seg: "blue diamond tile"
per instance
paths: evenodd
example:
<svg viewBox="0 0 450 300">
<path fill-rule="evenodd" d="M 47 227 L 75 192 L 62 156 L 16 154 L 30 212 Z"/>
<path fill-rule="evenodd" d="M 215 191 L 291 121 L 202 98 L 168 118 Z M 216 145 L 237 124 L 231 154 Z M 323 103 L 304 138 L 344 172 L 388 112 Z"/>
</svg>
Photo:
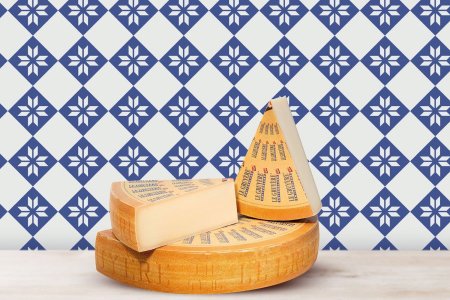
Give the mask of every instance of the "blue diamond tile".
<svg viewBox="0 0 450 300">
<path fill-rule="evenodd" d="M 83 185 L 84 185 L 106 164 L 106 160 L 85 138 L 81 138 L 59 161 L 62 166 L 75 178 Z"/>
<path fill-rule="evenodd" d="M 285 87 L 283 87 L 279 92 L 275 94 L 272 98 L 273 99 L 281 97 L 286 97 L 295 123 L 297 124 L 308 112 L 308 110 L 302 102 L 296 97 Z M 263 107 L 259 110 L 262 114 L 264 113 L 267 107 L 267 103 L 265 103 Z"/>
<path fill-rule="evenodd" d="M 247 150 L 237 139 L 233 137 L 210 161 L 213 166 L 226 178 L 236 178 L 243 161 L 247 152 Z"/>
<path fill-rule="evenodd" d="M 445 228 L 450 222 L 450 202 L 438 189 L 434 188 L 423 200 L 418 203 L 416 207 L 412 211 L 413 215 L 435 236 Z"/>
<path fill-rule="evenodd" d="M 302 2 L 298 0 L 270 0 L 261 8 L 261 13 L 265 15 L 275 27 L 277 27 L 285 35 L 300 19 L 304 17 L 308 10 Z"/>
<path fill-rule="evenodd" d="M 445 77 L 450 70 L 450 52 L 449 48 L 445 45 L 438 39 L 435 37 L 411 60 L 419 69 L 429 80 L 435 84 L 437 84 L 441 79 Z"/>
<path fill-rule="evenodd" d="M 7 10 L 0 4 L 0 17 L 2 17 Z"/>
<path fill-rule="evenodd" d="M 198 0 L 170 0 L 159 10 L 181 33 L 186 34 L 206 13 L 208 11 L 204 5 Z"/>
<path fill-rule="evenodd" d="M 0 169 L 5 165 L 7 161 L 6 160 L 1 154 L 0 156 Z"/>
<path fill-rule="evenodd" d="M 82 188 L 79 192 L 72 197 L 61 209 L 59 212 L 80 234 L 84 236 L 96 223 L 103 218 L 107 211 L 86 189 Z"/>
<path fill-rule="evenodd" d="M 282 83 L 285 85 L 295 74 L 303 68 L 308 61 L 306 57 L 286 38 L 284 37 L 261 59 L 262 64 Z"/>
<path fill-rule="evenodd" d="M 62 15 L 75 27 L 79 30 L 81 34 L 85 34 L 108 10 L 103 6 L 99 0 L 69 0 L 59 10 Z"/>
<path fill-rule="evenodd" d="M 9 61 L 31 84 L 35 84 L 51 67 L 55 64 L 56 60 L 47 49 L 43 46 L 33 37 L 26 42 L 13 56 L 12 56 Z"/>
<path fill-rule="evenodd" d="M 449 250 L 436 238 L 435 238 L 431 241 L 425 246 L 423 250 L 433 251 L 442 250 Z"/>
<path fill-rule="evenodd" d="M 1 204 L 0 206 L 0 219 L 5 215 L 7 211 L 6 210 Z"/>
<path fill-rule="evenodd" d="M 334 187 L 322 200 L 322 207 L 321 211 L 319 215 L 319 220 L 333 235 L 337 235 L 356 215 L 358 211 L 351 202 Z"/>
<path fill-rule="evenodd" d="M 440 141 L 436 138 L 434 138 L 413 158 L 412 163 L 436 186 L 450 171 L 450 150 Z"/>
<path fill-rule="evenodd" d="M 234 37 L 209 61 L 233 84 L 236 84 L 241 78 L 245 76 L 250 69 L 256 64 L 258 60 L 256 58 L 241 42 Z"/>
<path fill-rule="evenodd" d="M 408 112 L 408 110 L 404 104 L 393 94 L 386 88 L 383 88 L 361 111 L 374 126 L 376 127 L 385 135 L 401 121 Z"/>
<path fill-rule="evenodd" d="M 421 0 L 413 7 L 412 11 L 417 18 L 431 31 L 436 35 L 441 29 L 445 27 L 450 20 L 450 5 L 448 0 L 437 1 L 435 0 Z"/>
<path fill-rule="evenodd" d="M 3 117 L 3 116 L 7 111 L 0 103 L 0 118 Z"/>
<path fill-rule="evenodd" d="M 185 138 L 182 138 L 173 148 L 169 150 L 167 154 L 159 161 L 175 178 L 180 179 L 189 179 L 194 177 L 198 172 L 207 162 L 206 158 Z"/>
<path fill-rule="evenodd" d="M 78 81 L 84 85 L 89 80 L 104 66 L 107 61 L 105 58 L 86 38 L 82 37 L 60 60 L 60 62 Z"/>
<path fill-rule="evenodd" d="M 46 250 L 35 238 L 31 238 L 20 250 Z"/>
<path fill-rule="evenodd" d="M 0 68 L 5 64 L 7 60 L 0 54 Z"/>
<path fill-rule="evenodd" d="M 221 123 L 225 127 L 234 135 L 252 119 L 258 112 L 258 111 L 250 101 L 245 98 L 236 88 L 232 88 L 210 111 Z"/>
<path fill-rule="evenodd" d="M 23 227 L 32 235 L 35 235 L 56 213 L 55 209 L 38 191 L 33 188 L 31 188 L 10 210 L 9 212 L 17 221 Z"/>
<path fill-rule="evenodd" d="M 396 46 L 385 37 L 371 49 L 361 61 L 383 84 L 387 84 L 408 62 L 408 59 L 400 51 Z"/>
<path fill-rule="evenodd" d="M 247 0 L 242 0 L 238 1 L 232 0 L 220 0 L 209 10 L 231 33 L 235 34 L 258 12 L 257 8 L 253 5 L 251 1 Z"/>
<path fill-rule="evenodd" d="M 335 135 L 357 114 L 358 110 L 338 89 L 334 88 L 322 99 L 316 105 L 311 111 L 322 124 L 326 127 Z"/>
<path fill-rule="evenodd" d="M 110 12 L 112 14 L 133 34 L 137 33 L 155 14 L 157 10 L 152 3 L 148 0 L 118 0 L 115 5 L 111 7 Z"/>
<path fill-rule="evenodd" d="M 310 10 L 331 32 L 335 34 L 341 30 L 355 15 L 359 11 L 356 7 L 351 1 L 347 0 L 321 0 Z"/>
<path fill-rule="evenodd" d="M 81 238 L 71 249 L 72 250 L 94 250 L 94 248 L 85 238 Z"/>
<path fill-rule="evenodd" d="M 335 238 L 333 238 L 328 244 L 324 246 L 323 250 L 347 250 L 347 248 Z"/>
<path fill-rule="evenodd" d="M 160 111 L 163 116 L 176 128 L 184 135 L 206 114 L 208 110 L 204 107 L 198 99 L 190 93 L 187 89 L 183 87 L 177 94 L 173 97 L 162 107 Z"/>
<path fill-rule="evenodd" d="M 364 15 L 384 34 L 387 34 L 409 11 L 407 7 L 399 0 L 370 0 L 361 10 Z"/>
<path fill-rule="evenodd" d="M 384 187 L 361 211 L 364 216 L 385 236 L 408 214 L 408 210 L 406 208 L 391 192 Z"/>
<path fill-rule="evenodd" d="M 202 67 L 206 64 L 207 60 L 199 51 L 195 46 L 190 43 L 187 39 L 183 37 L 162 57 L 160 61 L 182 84 L 186 84 Z"/>
<path fill-rule="evenodd" d="M 385 185 L 389 183 L 405 166 L 408 162 L 408 159 L 387 139 L 383 138 L 361 161 L 366 168 L 376 177 L 377 177 L 379 181 Z"/>
<path fill-rule="evenodd" d="M 130 83 L 135 84 L 154 66 L 157 61 L 155 57 L 135 38 L 133 36 L 110 60 L 111 64 L 113 64 L 122 75 L 127 78 Z"/>
<path fill-rule="evenodd" d="M 318 68 L 320 72 L 330 80 L 333 84 L 337 84 L 353 67 L 357 64 L 358 60 L 350 51 L 347 47 L 341 43 L 338 39 L 334 37 L 312 58 L 311 62 Z"/>
<path fill-rule="evenodd" d="M 156 108 L 134 87 L 129 91 L 110 109 L 110 113 L 133 135 L 137 133 L 157 112 Z"/>
<path fill-rule="evenodd" d="M 55 7 L 47 0 L 19 0 L 9 9 L 10 13 L 32 34 L 35 34 L 57 11 Z"/>
<path fill-rule="evenodd" d="M 125 145 L 111 158 L 110 163 L 128 180 L 138 180 L 142 178 L 157 162 L 157 161 L 145 147 L 141 144 L 134 137 Z"/>
<path fill-rule="evenodd" d="M 45 99 L 33 86 L 32 88 L 11 107 L 9 111 L 19 123 L 33 135 L 38 131 L 53 117 L 57 110 L 52 106 L 50 102 Z"/>
<path fill-rule="evenodd" d="M 356 165 L 358 161 L 354 155 L 340 142 L 334 137 L 329 143 L 322 148 L 311 161 L 311 162 L 329 181 L 335 185 Z"/>
<path fill-rule="evenodd" d="M 69 121 L 71 125 L 77 129 L 82 135 L 86 134 L 107 112 L 105 108 L 88 90 L 83 87 L 61 108 L 59 112 Z"/>
<path fill-rule="evenodd" d="M 17 151 L 17 152 L 9 161 L 12 166 L 31 184 L 33 185 L 41 179 L 55 164 L 56 160 L 35 138 L 31 138 L 24 146 Z"/>
<path fill-rule="evenodd" d="M 440 91 L 436 88 L 435 88 L 429 93 L 414 107 L 412 111 L 415 116 L 436 136 L 450 121 L 450 100 Z"/>
<path fill-rule="evenodd" d="M 373 249 L 374 250 L 398 250 L 387 238 L 383 238 Z"/>
</svg>

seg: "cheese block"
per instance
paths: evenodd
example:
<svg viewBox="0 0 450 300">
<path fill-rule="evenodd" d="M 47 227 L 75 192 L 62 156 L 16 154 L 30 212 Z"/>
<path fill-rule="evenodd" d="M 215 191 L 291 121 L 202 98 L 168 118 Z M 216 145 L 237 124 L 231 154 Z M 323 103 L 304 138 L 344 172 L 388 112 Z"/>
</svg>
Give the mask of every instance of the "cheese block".
<svg viewBox="0 0 450 300">
<path fill-rule="evenodd" d="M 237 222 L 237 212 L 234 185 L 233 179 L 203 179 L 201 180 L 151 180 L 116 182 L 112 184 L 110 198 L 110 214 L 113 232 L 118 239 L 127 246 L 137 251 L 147 251 L 176 241 L 191 235 L 204 232 L 232 224 Z"/>
<path fill-rule="evenodd" d="M 228 293 L 255 289 L 270 286 L 293 279 L 309 270 L 315 261 L 318 253 L 319 233 L 317 219 L 288 222 L 268 221 L 241 217 L 238 223 L 223 228 L 186 238 L 178 242 L 146 252 L 138 252 L 128 249 L 113 235 L 111 229 L 97 233 L 95 254 L 97 271 L 120 282 L 137 287 L 165 292 L 206 294 L 215 293 Z"/>
<path fill-rule="evenodd" d="M 269 102 L 246 155 L 244 161 L 236 179 L 236 190 L 239 213 L 252 217 L 270 220 L 292 220 L 310 217 L 318 214 L 321 207 L 321 201 L 298 133 L 286 98 L 282 97 Z"/>
</svg>

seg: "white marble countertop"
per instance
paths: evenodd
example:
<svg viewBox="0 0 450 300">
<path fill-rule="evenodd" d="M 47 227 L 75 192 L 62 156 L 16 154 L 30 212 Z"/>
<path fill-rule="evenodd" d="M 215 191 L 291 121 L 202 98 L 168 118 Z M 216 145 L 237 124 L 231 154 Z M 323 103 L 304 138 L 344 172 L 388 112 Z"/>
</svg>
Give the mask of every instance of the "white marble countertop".
<svg viewBox="0 0 450 300">
<path fill-rule="evenodd" d="M 320 252 L 317 262 L 308 273 L 289 282 L 276 286 L 248 292 L 220 295 L 183 295 L 169 294 L 138 289 L 120 284 L 96 272 L 93 251 L 44 251 L 38 252 L 28 251 L 0 251 L 0 299 L 10 300 L 21 299 L 41 299 L 46 300 L 59 299 L 118 299 L 122 300 L 129 299 L 137 300 L 144 299 L 193 299 L 197 300 L 210 299 L 260 299 L 268 297 L 272 299 L 382 299 L 450 299 L 450 251 L 437 252 L 377 252 L 350 251 L 346 252 Z"/>
</svg>

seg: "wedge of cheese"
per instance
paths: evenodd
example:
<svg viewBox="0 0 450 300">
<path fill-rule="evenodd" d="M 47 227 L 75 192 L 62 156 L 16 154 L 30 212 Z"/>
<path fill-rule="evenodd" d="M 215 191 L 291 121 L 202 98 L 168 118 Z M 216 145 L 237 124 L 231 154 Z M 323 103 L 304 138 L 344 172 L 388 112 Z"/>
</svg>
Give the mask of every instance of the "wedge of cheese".
<svg viewBox="0 0 450 300">
<path fill-rule="evenodd" d="M 97 270 L 104 275 L 123 283 L 142 288 L 167 292 L 196 294 L 215 293 L 225 293 L 256 289 L 273 285 L 293 279 L 309 270 L 315 261 L 318 253 L 319 239 L 318 223 L 316 219 L 291 222 L 274 222 L 241 217 L 239 223 L 212 231 L 186 238 L 178 242 L 146 252 L 138 252 L 128 249 L 108 230 L 97 233 L 95 252 Z"/>
<path fill-rule="evenodd" d="M 237 213 L 234 183 L 232 179 L 205 179 L 203 180 L 171 180 L 161 181 L 153 180 L 118 182 L 112 183 L 110 198 L 110 213 L 113 232 L 118 239 L 128 247 L 137 251 L 147 251 L 179 240 L 191 235 L 204 232 L 232 224 L 237 222 Z"/>
<path fill-rule="evenodd" d="M 249 148 L 241 168 L 236 179 L 236 190 L 239 213 L 252 217 L 270 220 L 292 220 L 310 217 L 318 214 L 321 207 L 321 201 L 309 165 L 286 98 L 282 97 L 269 102 L 256 133 Z"/>
</svg>

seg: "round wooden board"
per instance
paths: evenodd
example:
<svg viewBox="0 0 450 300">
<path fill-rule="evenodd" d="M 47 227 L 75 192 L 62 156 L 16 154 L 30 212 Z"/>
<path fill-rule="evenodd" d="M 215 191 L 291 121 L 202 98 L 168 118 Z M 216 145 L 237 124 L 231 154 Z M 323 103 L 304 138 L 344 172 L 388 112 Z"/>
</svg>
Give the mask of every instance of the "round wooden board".
<svg viewBox="0 0 450 300">
<path fill-rule="evenodd" d="M 240 217 L 239 223 L 188 238 L 173 244 L 145 252 L 137 252 L 126 247 L 115 238 L 111 230 L 102 231 L 97 234 L 96 245 L 96 267 L 99 272 L 113 279 L 136 287 L 166 292 L 192 294 L 228 293 L 256 289 L 278 284 L 299 276 L 309 270 L 317 258 L 319 238 L 318 220 L 286 222 L 276 222 Z"/>
</svg>

